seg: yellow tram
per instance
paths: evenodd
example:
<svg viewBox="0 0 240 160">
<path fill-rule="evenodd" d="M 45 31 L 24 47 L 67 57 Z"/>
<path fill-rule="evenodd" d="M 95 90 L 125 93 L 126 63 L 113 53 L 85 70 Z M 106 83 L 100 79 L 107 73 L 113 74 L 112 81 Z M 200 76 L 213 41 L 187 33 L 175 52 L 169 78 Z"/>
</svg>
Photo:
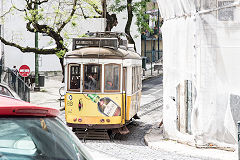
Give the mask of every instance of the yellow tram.
<svg viewBox="0 0 240 160">
<path fill-rule="evenodd" d="M 129 46 L 126 39 L 124 39 L 123 33 L 109 32 L 96 32 L 90 37 L 79 38 L 73 39 L 73 50 L 67 53 L 64 58 L 65 72 L 65 114 L 67 125 L 73 128 L 73 131 L 81 138 L 85 137 L 84 133 L 88 131 L 94 130 L 93 134 L 93 138 L 97 138 L 98 134 L 101 133 L 105 135 L 104 131 L 112 131 L 124 134 L 128 133 L 126 126 L 139 111 L 141 94 L 142 83 L 141 79 L 142 75 L 142 63 L 140 55 L 134 51 L 134 49 Z M 102 132 L 97 132 L 101 130 Z"/>
</svg>

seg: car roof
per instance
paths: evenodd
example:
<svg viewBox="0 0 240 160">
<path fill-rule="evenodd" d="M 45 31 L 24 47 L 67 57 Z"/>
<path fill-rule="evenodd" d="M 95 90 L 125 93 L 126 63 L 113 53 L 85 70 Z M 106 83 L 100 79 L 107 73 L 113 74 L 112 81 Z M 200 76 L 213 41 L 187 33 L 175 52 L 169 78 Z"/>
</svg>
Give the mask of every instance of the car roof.
<svg viewBox="0 0 240 160">
<path fill-rule="evenodd" d="M 21 100 L 16 99 L 3 96 L 0 95 L 0 116 L 36 116 L 51 117 L 55 117 L 59 115 L 59 110 L 53 108 L 41 107 L 37 106 Z"/>
</svg>

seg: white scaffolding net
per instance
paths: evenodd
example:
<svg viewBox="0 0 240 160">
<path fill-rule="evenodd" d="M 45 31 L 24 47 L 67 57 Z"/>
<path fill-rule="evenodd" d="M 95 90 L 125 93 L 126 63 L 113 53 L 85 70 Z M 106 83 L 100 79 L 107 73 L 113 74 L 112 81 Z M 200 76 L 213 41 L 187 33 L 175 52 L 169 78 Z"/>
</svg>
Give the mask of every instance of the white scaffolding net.
<svg viewBox="0 0 240 160">
<path fill-rule="evenodd" d="M 163 82 L 164 88 L 164 102 L 163 117 L 164 127 L 166 134 L 169 138 L 192 142 L 196 145 L 207 145 L 211 144 L 219 146 L 230 147 L 236 147 L 237 141 L 237 131 L 236 124 L 240 117 L 240 21 L 240 2 L 231 0 L 158 0 L 161 15 L 164 19 L 164 23 L 161 29 L 163 36 L 163 62 L 164 78 Z"/>
</svg>

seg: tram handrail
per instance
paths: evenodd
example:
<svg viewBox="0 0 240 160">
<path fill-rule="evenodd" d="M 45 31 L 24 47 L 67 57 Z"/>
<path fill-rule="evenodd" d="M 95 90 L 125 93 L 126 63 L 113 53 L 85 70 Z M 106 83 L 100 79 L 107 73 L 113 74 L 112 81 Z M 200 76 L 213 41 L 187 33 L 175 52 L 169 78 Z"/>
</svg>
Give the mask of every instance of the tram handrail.
<svg viewBox="0 0 240 160">
<path fill-rule="evenodd" d="M 65 96 L 64 91 L 64 86 L 63 86 L 59 88 L 59 92 L 60 98 L 59 97 L 60 104 L 60 110 L 65 110 L 65 106 L 63 107 L 61 107 L 62 105 L 62 100 L 64 100 L 64 94 Z"/>
</svg>

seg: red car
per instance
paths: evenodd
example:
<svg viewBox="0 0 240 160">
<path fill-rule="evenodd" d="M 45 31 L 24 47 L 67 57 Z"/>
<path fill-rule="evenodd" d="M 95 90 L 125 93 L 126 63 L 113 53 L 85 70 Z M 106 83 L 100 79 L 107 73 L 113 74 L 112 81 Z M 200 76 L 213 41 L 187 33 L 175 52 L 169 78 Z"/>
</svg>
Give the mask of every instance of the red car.
<svg viewBox="0 0 240 160">
<path fill-rule="evenodd" d="M 84 147 L 79 140 L 74 134 L 57 116 L 59 113 L 58 109 L 39 107 L 23 101 L 7 97 L 1 96 L 0 97 L 0 159 L 13 160 L 87 160 L 92 159 L 91 155 L 86 151 Z"/>
</svg>

